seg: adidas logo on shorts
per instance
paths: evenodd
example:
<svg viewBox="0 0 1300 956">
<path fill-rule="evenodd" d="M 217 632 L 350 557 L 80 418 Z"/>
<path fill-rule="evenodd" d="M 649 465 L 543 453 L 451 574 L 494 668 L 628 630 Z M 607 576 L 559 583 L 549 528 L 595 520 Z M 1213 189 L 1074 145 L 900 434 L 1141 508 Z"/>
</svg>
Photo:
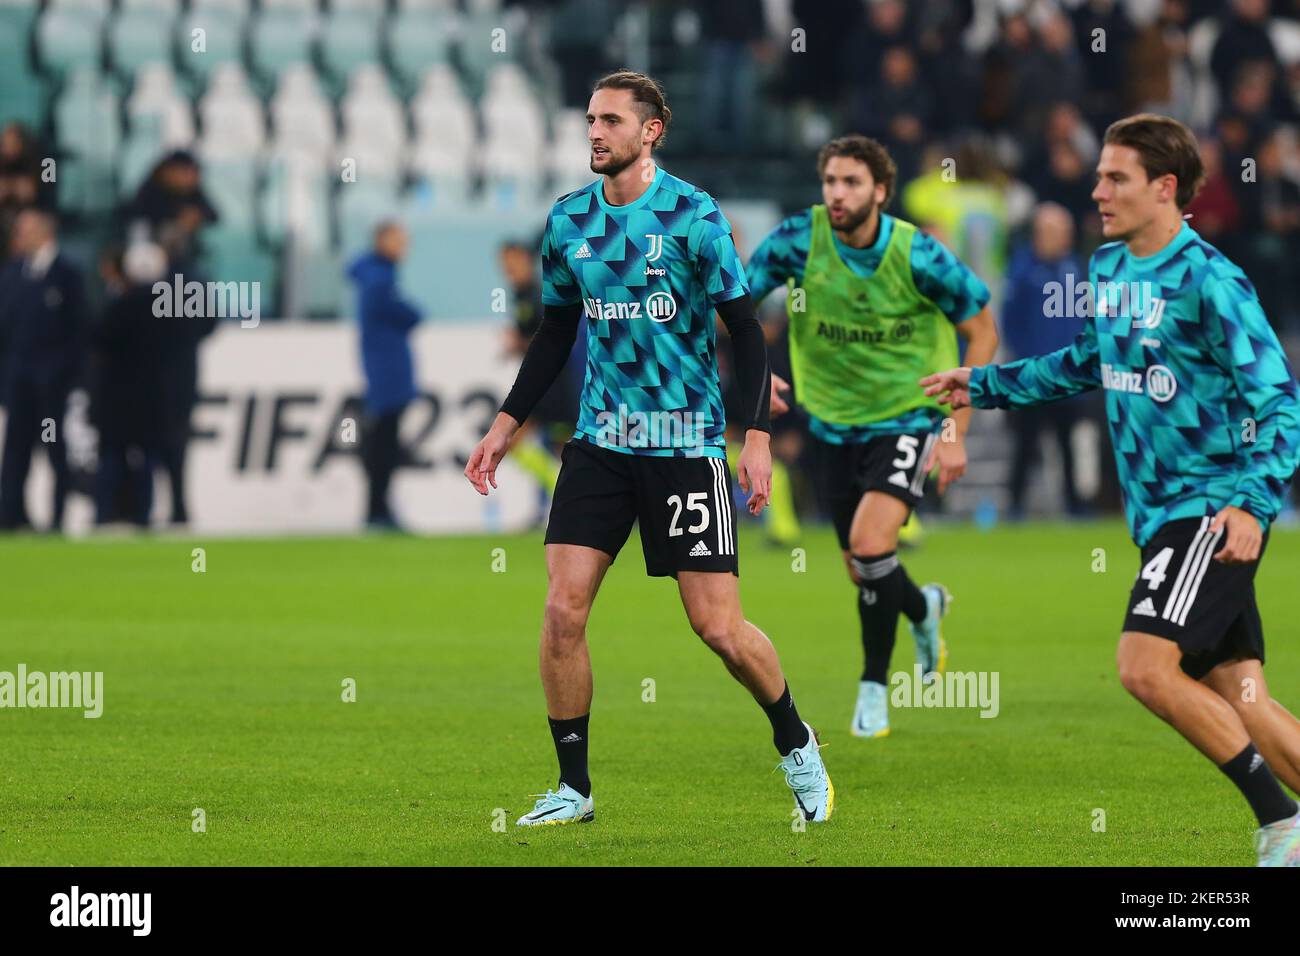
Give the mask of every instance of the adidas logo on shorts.
<svg viewBox="0 0 1300 956">
<path fill-rule="evenodd" d="M 1156 617 L 1157 613 L 1152 600 L 1150 597 L 1146 597 L 1131 610 L 1134 615 Z"/>
<path fill-rule="evenodd" d="M 588 243 L 584 242 L 574 255 L 574 259 L 580 259 L 591 258 L 592 253 L 589 247 Z"/>
<path fill-rule="evenodd" d="M 712 556 L 712 552 L 707 547 L 702 540 L 695 545 L 689 553 L 690 557 Z"/>
</svg>

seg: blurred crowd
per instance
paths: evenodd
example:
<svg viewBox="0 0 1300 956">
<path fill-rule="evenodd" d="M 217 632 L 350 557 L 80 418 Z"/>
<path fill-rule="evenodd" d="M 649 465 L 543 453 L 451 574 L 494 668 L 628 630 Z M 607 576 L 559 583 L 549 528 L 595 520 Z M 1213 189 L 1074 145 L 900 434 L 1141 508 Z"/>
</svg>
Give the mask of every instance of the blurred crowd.
<svg viewBox="0 0 1300 956">
<path fill-rule="evenodd" d="M 0 456 L 0 531 L 32 527 L 24 490 L 35 450 L 44 450 L 54 474 L 50 530 L 61 529 L 68 492 L 76 489 L 94 499 L 96 524 L 150 524 L 156 469 L 166 474 L 170 491 L 170 523 L 188 522 L 184 477 L 191 413 L 197 397 L 198 345 L 215 325 L 207 316 L 158 316 L 153 284 L 177 273 L 195 275 L 201 229 L 216 217 L 200 186 L 198 163 L 186 152 L 173 152 L 160 159 L 135 196 L 118 210 L 111 238 L 91 265 L 61 247 L 53 185 L 42 176 L 43 158 L 30 133 L 12 124 L 0 131 L 0 224 L 8 254 L 0 271 L 0 398 L 6 417 Z M 69 454 L 69 398 L 75 388 L 84 390 L 98 442 L 88 467 L 76 467 Z"/>
</svg>

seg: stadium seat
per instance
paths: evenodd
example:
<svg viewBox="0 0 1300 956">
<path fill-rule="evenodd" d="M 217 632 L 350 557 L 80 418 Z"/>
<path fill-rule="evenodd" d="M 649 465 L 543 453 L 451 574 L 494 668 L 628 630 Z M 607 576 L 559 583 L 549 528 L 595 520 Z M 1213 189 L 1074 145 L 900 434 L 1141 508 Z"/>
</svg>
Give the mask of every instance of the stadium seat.
<svg viewBox="0 0 1300 956">
<path fill-rule="evenodd" d="M 11 4 L 0 4 L 0 103 L 4 104 L 5 119 L 21 121 L 38 128 L 44 125 L 44 87 L 29 54 L 30 40 L 36 21 L 35 3 L 17 7 Z"/>
<path fill-rule="evenodd" d="M 335 151 L 335 168 L 341 175 L 344 169 L 343 162 L 348 159 L 356 183 L 382 183 L 394 188 L 402 181 L 404 170 L 401 156 L 366 139 L 349 139 L 340 143 Z"/>
<path fill-rule="evenodd" d="M 241 61 L 243 39 L 241 13 L 216 7 L 209 9 L 193 9 L 177 23 L 175 38 L 179 64 L 188 76 L 201 87 L 221 64 Z M 202 49 L 195 50 L 195 30 L 202 30 Z"/>
<path fill-rule="evenodd" d="M 348 77 L 361 65 L 378 63 L 380 59 L 380 28 L 383 20 L 374 13 L 356 12 L 339 12 L 332 15 L 326 20 L 322 31 L 320 45 L 321 58 L 333 92 L 339 92 L 344 88 Z"/>
<path fill-rule="evenodd" d="M 417 10 L 405 9 L 393 16 L 388 20 L 387 45 L 391 62 L 406 94 L 414 91 L 429 68 L 437 64 L 447 64 L 459 24 L 456 13 L 452 9 L 434 10 Z"/>
<path fill-rule="evenodd" d="M 419 90 L 411 100 L 411 113 L 415 128 L 420 133 L 444 133 L 459 142 L 471 140 L 474 135 L 475 123 L 471 104 L 463 92 L 455 72 L 448 64 L 435 64 L 424 73 Z"/>
<path fill-rule="evenodd" d="M 237 63 L 229 63 L 221 66 L 212 74 L 208 89 L 199 102 L 199 114 L 203 131 L 201 150 L 205 155 L 223 158 L 252 157 L 261 152 L 265 139 L 265 127 L 261 103 L 248 87 L 246 75 Z"/>
<path fill-rule="evenodd" d="M 0 30 L 7 28 L 19 37 L 26 38 L 30 35 L 39 13 L 39 5 L 37 0 L 0 0 Z"/>
<path fill-rule="evenodd" d="M 190 0 L 190 11 L 197 12 L 219 14 L 242 25 L 248 20 L 250 6 L 250 0 Z"/>
<path fill-rule="evenodd" d="M 111 86 L 93 68 L 83 67 L 71 73 L 54 106 L 53 124 L 58 150 L 59 205 L 62 210 L 79 214 L 106 212 L 116 203 L 115 168 L 121 137 L 118 102 Z"/>
<path fill-rule="evenodd" d="M 332 151 L 336 136 L 333 109 L 320 90 L 316 74 L 308 64 L 298 64 L 289 68 L 282 74 L 270 107 L 276 147 L 300 149 L 326 156 Z"/>
<path fill-rule="evenodd" d="M 157 162 L 166 151 L 163 141 L 161 117 L 151 114 L 143 114 L 133 119 L 120 151 L 117 169 L 117 195 L 123 199 L 129 199 L 139 188 Z"/>
<path fill-rule="evenodd" d="M 554 117 L 551 139 L 547 148 L 547 170 L 551 177 L 550 190 L 557 196 L 581 187 L 593 179 L 590 167 L 590 146 L 588 138 L 588 128 L 584 112 L 576 109 L 562 110 Z"/>
<path fill-rule="evenodd" d="M 199 155 L 202 166 L 202 180 L 203 190 L 218 211 L 220 222 L 252 233 L 256 226 L 255 204 L 258 170 L 255 161 L 220 155 L 213 156 L 201 151 Z"/>
<path fill-rule="evenodd" d="M 320 155 L 296 149 L 285 149 L 273 154 L 268 162 L 266 178 L 259 204 L 259 214 L 262 231 L 269 241 L 278 247 L 294 241 L 302 251 L 326 249 L 333 245 L 329 203 L 329 186 L 331 179 L 328 168 Z"/>
<path fill-rule="evenodd" d="M 159 128 L 162 148 L 167 149 L 187 147 L 193 143 L 195 136 L 194 123 L 189 100 L 176 89 L 174 76 L 169 66 L 158 64 L 151 64 L 142 68 L 135 76 L 135 84 L 127 103 L 127 116 L 132 129 L 141 117 L 156 116 L 162 121 Z"/>
<path fill-rule="evenodd" d="M 73 15 L 86 22 L 94 22 L 101 27 L 110 15 L 112 7 L 112 0 L 50 0 L 46 10 L 53 12 L 63 12 Z"/>
<path fill-rule="evenodd" d="M 120 0 L 120 11 L 125 12 L 150 12 L 170 23 L 175 21 L 179 14 L 181 5 L 180 0 Z"/>
<path fill-rule="evenodd" d="M 281 72 L 292 66 L 311 63 L 312 44 L 317 30 L 316 18 L 312 10 L 292 8 L 287 6 L 265 6 L 249 26 L 250 58 L 255 74 L 266 90 L 272 88 Z"/>
<path fill-rule="evenodd" d="M 60 78 L 73 68 L 84 65 L 98 66 L 101 60 L 102 40 L 101 21 L 74 10 L 62 9 L 52 4 L 41 16 L 37 26 L 36 45 L 38 60 L 44 70 Z"/>
<path fill-rule="evenodd" d="M 519 43 L 525 34 L 526 15 L 516 7 L 503 14 L 499 0 L 470 0 L 460 35 L 462 39 L 458 48 L 458 58 L 463 70 L 466 84 L 474 95 L 482 96 L 488 73 L 504 59 L 511 60 L 520 54 Z M 504 50 L 494 47 L 498 34 L 504 42 Z"/>
<path fill-rule="evenodd" d="M 170 65 L 172 61 L 172 20 L 158 11 L 145 9 L 125 10 L 114 19 L 109 28 L 107 40 L 110 58 L 113 67 L 124 80 L 129 80 L 139 70 L 145 66 L 157 63 Z"/>
<path fill-rule="evenodd" d="M 377 65 L 365 65 L 355 70 L 349 79 L 348 88 L 340 107 L 346 138 L 350 140 L 365 139 L 400 156 L 405 153 L 408 137 L 405 112 L 389 86 L 386 74 Z"/>
</svg>

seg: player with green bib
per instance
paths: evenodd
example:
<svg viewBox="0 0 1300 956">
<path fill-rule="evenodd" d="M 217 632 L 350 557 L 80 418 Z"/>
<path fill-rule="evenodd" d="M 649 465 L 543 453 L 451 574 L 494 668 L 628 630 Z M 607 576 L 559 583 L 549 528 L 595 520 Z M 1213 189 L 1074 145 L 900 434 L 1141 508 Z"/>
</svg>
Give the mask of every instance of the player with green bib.
<svg viewBox="0 0 1300 956">
<path fill-rule="evenodd" d="M 856 737 L 881 737 L 889 732 L 886 684 L 900 611 L 909 618 L 919 664 L 927 679 L 943 669 L 946 653 L 939 626 L 951 599 L 941 584 L 915 585 L 898 559 L 899 532 L 922 497 L 927 474 L 938 464 L 940 494 L 966 470 L 964 440 L 970 410 L 953 414 L 948 425 L 937 401 L 917 394 L 916 379 L 958 355 L 958 334 L 967 340 L 967 364 L 991 360 L 998 343 L 986 285 L 945 247 L 909 223 L 882 212 L 894 192 L 896 168 L 883 145 L 862 135 L 850 135 L 831 141 L 820 150 L 817 165 L 824 201 L 785 220 L 759 245 L 746 269 L 754 301 L 760 301 L 779 285 L 788 284 L 789 341 L 796 399 L 808 413 L 835 528 L 856 594 L 865 659 L 851 730 Z"/>
</svg>

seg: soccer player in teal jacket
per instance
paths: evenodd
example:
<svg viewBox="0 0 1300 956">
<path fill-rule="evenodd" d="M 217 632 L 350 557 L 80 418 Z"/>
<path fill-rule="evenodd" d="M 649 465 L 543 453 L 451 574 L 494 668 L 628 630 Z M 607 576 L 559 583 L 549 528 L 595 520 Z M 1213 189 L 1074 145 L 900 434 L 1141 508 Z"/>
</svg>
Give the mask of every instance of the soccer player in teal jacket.
<svg viewBox="0 0 1300 956">
<path fill-rule="evenodd" d="M 600 584 L 637 523 L 648 576 L 673 576 L 691 626 L 760 705 L 772 725 L 774 745 L 803 820 L 824 823 L 834 811 L 834 792 L 810 727 L 800 718 L 772 642 L 741 613 L 733 497 L 726 460 L 725 419 L 716 362 L 715 310 L 730 332 L 743 408 L 744 447 L 737 459 L 738 478 L 752 514 L 760 513 L 770 493 L 771 469 L 768 428 L 772 388 L 764 340 L 727 219 L 709 194 L 659 168 L 651 158 L 671 118 L 660 84 L 643 74 L 621 71 L 598 80 L 588 108 L 593 183 L 560 198 L 551 210 L 542 242 L 544 316 L 501 411 L 468 460 L 464 475 L 481 495 L 496 485 L 496 472 L 513 436 L 567 362 L 582 314 L 586 314 L 586 371 L 575 437 L 565 446 L 545 538 L 548 581 L 540 654 L 541 674 L 560 774 L 558 784 L 516 822 L 525 827 L 592 821 L 594 806 L 587 754 L 593 683 L 585 627 Z"/>
<path fill-rule="evenodd" d="M 1300 462 L 1300 399 L 1294 374 L 1244 272 L 1184 223 L 1182 213 L 1204 178 L 1196 141 L 1186 126 L 1165 117 L 1144 113 L 1114 123 L 1106 132 L 1094 194 L 1109 242 L 1094 253 L 1079 304 L 1085 310 L 1086 328 L 1066 349 L 998 366 L 953 369 L 922 379 L 928 395 L 943 395 L 953 407 L 1020 408 L 1103 387 L 1130 532 L 1143 553 L 1118 648 L 1120 681 L 1128 691 L 1208 757 L 1238 786 L 1258 818 L 1257 851 L 1261 866 L 1300 866 L 1300 812 L 1277 778 L 1300 793 L 1300 722 L 1270 696 L 1262 672 L 1265 647 L 1253 580 L 1287 487 Z"/>
</svg>

